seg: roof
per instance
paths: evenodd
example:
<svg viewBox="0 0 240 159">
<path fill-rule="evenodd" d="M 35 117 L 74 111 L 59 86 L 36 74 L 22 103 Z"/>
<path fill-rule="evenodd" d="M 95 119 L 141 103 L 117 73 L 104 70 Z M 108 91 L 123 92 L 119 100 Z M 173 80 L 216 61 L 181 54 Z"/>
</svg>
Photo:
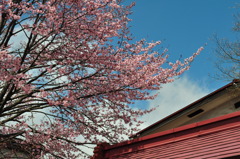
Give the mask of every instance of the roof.
<svg viewBox="0 0 240 159">
<path fill-rule="evenodd" d="M 195 123 L 153 134 L 113 145 L 103 144 L 98 145 L 95 149 L 93 159 L 132 158 L 163 158 L 167 159 L 174 158 L 212 158 L 221 158 L 240 155 L 240 111 L 218 117 Z"/>
<path fill-rule="evenodd" d="M 236 84 L 237 83 L 239 83 L 240 81 L 239 79 L 234 79 L 233 81 L 222 87 L 207 95 L 192 103 L 183 108 L 168 116 L 151 125 L 140 131 L 134 135 L 129 138 L 133 138 L 137 137 L 142 134 L 148 131 L 149 131 L 155 127 L 157 127 L 161 124 L 176 116 L 177 116 L 182 113 L 194 107 L 200 103 L 201 103 L 206 100 L 207 100 L 212 97 L 219 93 L 224 91 L 228 88 Z"/>
</svg>

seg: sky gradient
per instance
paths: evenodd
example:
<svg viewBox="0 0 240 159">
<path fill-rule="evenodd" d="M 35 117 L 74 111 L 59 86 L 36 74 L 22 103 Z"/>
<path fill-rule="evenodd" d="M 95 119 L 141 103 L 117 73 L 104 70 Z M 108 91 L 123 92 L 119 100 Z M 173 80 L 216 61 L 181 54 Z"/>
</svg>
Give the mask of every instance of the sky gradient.
<svg viewBox="0 0 240 159">
<path fill-rule="evenodd" d="M 227 38 L 231 40 L 235 39 L 236 35 L 232 30 L 234 23 L 234 15 L 239 11 L 236 7 L 240 2 L 237 0 L 160 0 L 137 0 L 136 5 L 133 9 L 133 14 L 129 17 L 133 20 L 130 24 L 132 33 L 136 41 L 145 38 L 148 42 L 161 40 L 162 42 L 161 47 L 169 49 L 168 54 L 170 54 L 170 61 L 175 61 L 181 57 L 186 58 L 192 55 L 196 50 L 202 46 L 205 48 L 200 55 L 194 60 L 189 71 L 185 72 L 180 79 L 171 84 L 164 86 L 162 90 L 159 91 L 159 96 L 154 101 L 142 102 L 137 102 L 135 106 L 146 107 L 152 107 L 160 105 L 154 113 L 143 118 L 147 123 L 144 125 L 146 126 L 179 109 L 187 105 L 205 95 L 221 87 L 231 81 L 220 81 L 210 77 L 217 73 L 217 71 L 214 66 L 217 59 L 214 50 L 216 47 L 215 43 L 212 39 L 215 34 L 221 38 Z M 132 0 L 128 1 L 128 3 L 133 2 Z"/>
<path fill-rule="evenodd" d="M 155 40 L 153 41 L 162 40 L 162 47 L 168 48 L 171 60 L 176 60 L 181 56 L 184 58 L 189 56 L 201 46 L 205 48 L 201 55 L 197 57 L 192 66 L 191 70 L 186 73 L 194 80 L 200 80 L 199 83 L 203 80 L 209 83 L 209 87 L 220 87 L 216 83 L 220 82 L 209 78 L 209 74 L 214 74 L 216 70 L 214 69 L 213 64 L 215 60 L 215 56 L 213 52 L 215 48 L 215 43 L 211 38 L 216 34 L 220 37 L 233 39 L 235 35 L 231 29 L 234 23 L 234 19 L 233 15 L 237 13 L 237 9 L 234 8 L 239 1 L 235 0 L 181 0 L 137 0 L 136 5 L 133 9 L 133 13 L 130 17 L 133 21 L 130 23 L 131 27 L 131 31 L 136 38 L 137 39 L 145 38 L 149 41 Z"/>
</svg>

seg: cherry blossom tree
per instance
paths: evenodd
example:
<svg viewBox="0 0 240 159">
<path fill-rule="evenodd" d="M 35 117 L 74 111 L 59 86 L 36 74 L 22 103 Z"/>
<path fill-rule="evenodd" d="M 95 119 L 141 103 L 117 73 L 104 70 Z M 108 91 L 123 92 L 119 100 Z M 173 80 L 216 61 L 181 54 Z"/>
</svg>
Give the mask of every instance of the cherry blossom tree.
<svg viewBox="0 0 240 159">
<path fill-rule="evenodd" d="M 29 158 L 74 158 L 88 156 L 83 147 L 101 142 L 108 142 L 113 143 L 123 140 L 124 135 L 129 135 L 135 132 L 140 123 L 138 117 L 152 110 L 143 110 L 130 106 L 137 100 L 145 100 L 152 99 L 156 96 L 149 94 L 150 90 L 159 90 L 162 84 L 172 82 L 175 76 L 179 75 L 189 68 L 189 64 L 201 50 L 201 47 L 193 56 L 181 61 L 177 61 L 173 63 L 167 61 L 166 51 L 158 52 L 153 50 L 160 42 L 148 43 L 144 40 L 133 42 L 128 29 L 128 16 L 134 3 L 128 6 L 122 5 L 121 0 L 1 0 L 0 5 L 0 134 L 0 149 L 9 149 L 26 153 Z"/>
</svg>

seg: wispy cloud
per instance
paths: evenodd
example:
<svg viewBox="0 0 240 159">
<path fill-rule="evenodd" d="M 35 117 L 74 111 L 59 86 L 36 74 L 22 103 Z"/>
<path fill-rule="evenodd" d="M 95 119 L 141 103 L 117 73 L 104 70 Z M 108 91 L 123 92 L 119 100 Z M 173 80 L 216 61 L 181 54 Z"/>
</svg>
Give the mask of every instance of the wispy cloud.
<svg viewBox="0 0 240 159">
<path fill-rule="evenodd" d="M 201 85 L 195 81 L 190 80 L 188 77 L 185 76 L 179 79 L 178 79 L 172 83 L 164 85 L 162 89 L 158 91 L 158 97 L 154 100 L 147 103 L 149 103 L 148 108 L 152 108 L 158 106 L 159 106 L 156 110 L 142 117 L 142 119 L 146 122 L 142 125 L 142 129 L 154 123 L 167 116 L 184 107 L 198 99 L 206 95 L 210 92 L 207 88 Z"/>
</svg>

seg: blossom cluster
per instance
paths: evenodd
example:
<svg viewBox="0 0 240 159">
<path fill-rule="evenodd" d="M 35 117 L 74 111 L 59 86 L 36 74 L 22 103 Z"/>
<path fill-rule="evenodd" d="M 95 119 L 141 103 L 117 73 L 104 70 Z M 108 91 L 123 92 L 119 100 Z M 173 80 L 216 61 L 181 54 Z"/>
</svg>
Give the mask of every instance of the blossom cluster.
<svg viewBox="0 0 240 159">
<path fill-rule="evenodd" d="M 189 65 L 200 52 L 202 47 L 194 54 L 182 62 L 178 61 L 171 63 L 167 62 L 168 56 L 165 51 L 161 52 L 154 51 L 160 42 L 147 43 L 144 39 L 134 43 L 128 29 L 128 16 L 133 5 L 123 6 L 120 0 L 15 0 L 2 0 L 0 6 L 0 113 L 0 134 L 8 135 L 24 149 L 36 158 L 46 157 L 51 158 L 76 158 L 82 155 L 87 155 L 82 148 L 87 144 L 96 144 L 100 142 L 117 142 L 137 131 L 137 127 L 142 123 L 138 117 L 151 111 L 132 108 L 130 104 L 137 100 L 143 100 L 154 99 L 155 95 L 149 95 L 150 90 L 159 90 L 163 84 L 171 82 L 185 71 L 189 69 Z M 10 40 L 18 36 L 20 43 Z M 35 120 L 41 115 L 40 122 Z"/>
</svg>

